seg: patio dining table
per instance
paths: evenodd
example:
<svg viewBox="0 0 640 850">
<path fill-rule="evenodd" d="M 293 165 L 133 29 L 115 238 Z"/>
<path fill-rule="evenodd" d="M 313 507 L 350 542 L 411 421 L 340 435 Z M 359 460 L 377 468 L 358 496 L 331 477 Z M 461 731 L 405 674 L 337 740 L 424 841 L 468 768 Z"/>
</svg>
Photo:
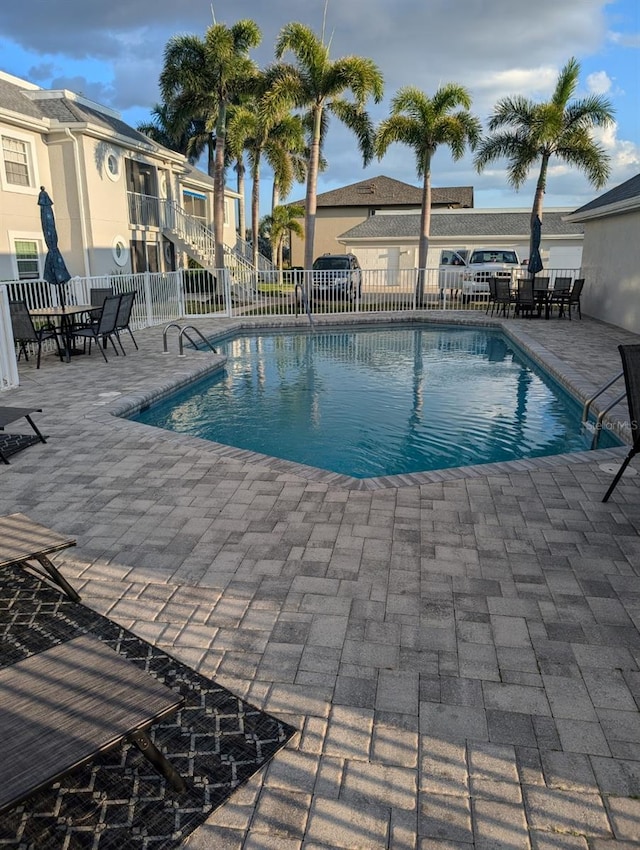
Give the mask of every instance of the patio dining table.
<svg viewBox="0 0 640 850">
<path fill-rule="evenodd" d="M 72 333 L 75 321 L 81 316 L 98 312 L 102 309 L 101 305 L 85 304 L 81 305 L 64 305 L 29 309 L 29 313 L 32 318 L 45 318 L 58 330 L 63 341 L 67 362 L 69 362 L 71 354 L 83 354 L 82 350 L 74 347 Z"/>
</svg>

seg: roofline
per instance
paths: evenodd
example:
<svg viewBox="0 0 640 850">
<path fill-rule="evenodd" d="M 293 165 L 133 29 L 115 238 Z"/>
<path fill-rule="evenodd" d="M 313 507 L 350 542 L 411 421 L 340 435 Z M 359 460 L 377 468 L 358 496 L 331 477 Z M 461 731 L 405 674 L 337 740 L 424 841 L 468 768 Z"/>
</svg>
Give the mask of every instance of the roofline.
<svg viewBox="0 0 640 850">
<path fill-rule="evenodd" d="M 636 209 L 640 209 L 640 196 L 635 196 L 613 203 L 594 207 L 583 212 L 576 211 L 566 216 L 563 216 L 563 220 L 570 222 L 580 222 L 622 213 Z"/>
<path fill-rule="evenodd" d="M 527 237 L 527 234 L 486 234 L 455 236 L 447 234 L 429 237 L 429 243 L 451 242 L 455 240 L 466 241 L 482 239 L 488 242 L 497 240 L 504 241 L 517 241 Z M 390 236 L 346 237 L 342 234 L 335 239 L 342 244 L 349 244 L 359 242 L 379 243 L 383 241 L 387 243 L 396 242 L 402 243 L 413 242 L 418 243 L 420 237 L 416 235 Z M 550 241 L 572 239 L 579 239 L 584 240 L 584 232 L 574 234 L 543 234 L 543 241 Z"/>
<path fill-rule="evenodd" d="M 121 113 L 111 108 L 98 103 L 77 93 L 67 89 L 51 90 L 38 89 L 37 91 L 24 92 L 31 101 L 50 100 L 58 100 L 65 99 L 86 106 L 95 111 L 116 119 L 122 120 Z"/>
<path fill-rule="evenodd" d="M 21 88 L 33 91 L 38 91 L 36 90 L 44 91 L 41 87 L 29 81 L 11 74 L 0 69 L 0 79 L 2 79 Z"/>
</svg>

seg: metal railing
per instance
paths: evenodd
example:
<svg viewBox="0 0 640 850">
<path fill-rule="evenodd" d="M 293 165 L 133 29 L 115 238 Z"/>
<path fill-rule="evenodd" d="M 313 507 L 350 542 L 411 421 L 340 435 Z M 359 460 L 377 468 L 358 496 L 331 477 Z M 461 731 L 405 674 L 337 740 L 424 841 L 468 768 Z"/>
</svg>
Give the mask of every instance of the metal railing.
<svg viewBox="0 0 640 850">
<path fill-rule="evenodd" d="M 320 285 L 315 271 L 266 271 L 258 273 L 251 267 L 231 264 L 228 269 L 202 268 L 157 273 L 113 274 L 87 278 L 74 278 L 61 289 L 41 280 L 0 282 L 0 387 L 13 386 L 16 374 L 13 340 L 9 341 L 8 299 L 25 300 L 30 308 L 58 305 L 62 296 L 67 304 L 89 304 L 91 288 L 112 288 L 116 294 L 136 290 L 136 296 L 131 321 L 134 330 L 184 319 L 271 315 L 295 316 L 300 309 L 298 292 L 304 296 L 305 310 L 314 315 L 349 314 L 357 315 L 383 311 L 417 311 L 426 314 L 432 311 L 463 310 L 484 315 L 488 306 L 488 292 L 465 293 L 462 288 L 442 288 L 439 268 L 425 269 L 423 275 L 424 287 L 421 303 L 417 298 L 418 273 L 416 269 L 381 270 L 362 270 L 360 277 L 353 280 L 353 287 L 336 282 L 335 286 Z M 557 276 L 580 276 L 578 269 L 559 269 L 546 272 L 553 280 Z"/>
</svg>

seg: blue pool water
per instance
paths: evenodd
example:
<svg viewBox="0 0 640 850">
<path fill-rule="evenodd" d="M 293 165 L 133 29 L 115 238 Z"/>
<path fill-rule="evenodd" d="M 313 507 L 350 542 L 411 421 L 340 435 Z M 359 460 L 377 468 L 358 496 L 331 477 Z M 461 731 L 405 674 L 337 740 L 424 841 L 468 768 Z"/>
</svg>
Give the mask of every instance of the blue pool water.
<svg viewBox="0 0 640 850">
<path fill-rule="evenodd" d="M 496 330 L 415 325 L 407 327 L 277 332 L 264 332 L 215 342 L 217 350 L 229 356 L 225 371 L 193 384 L 133 417 L 141 422 L 359 478 L 414 472 L 588 450 L 591 437 L 580 431 L 581 406 Z M 603 432 L 600 448 L 617 444 L 611 435 Z"/>
</svg>

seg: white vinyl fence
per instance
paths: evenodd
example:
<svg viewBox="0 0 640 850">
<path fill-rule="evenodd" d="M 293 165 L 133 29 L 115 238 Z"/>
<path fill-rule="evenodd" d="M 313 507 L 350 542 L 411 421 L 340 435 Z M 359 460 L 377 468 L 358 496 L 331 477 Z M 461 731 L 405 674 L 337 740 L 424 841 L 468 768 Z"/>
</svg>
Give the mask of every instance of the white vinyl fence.
<svg viewBox="0 0 640 850">
<path fill-rule="evenodd" d="M 131 326 L 134 330 L 168 323 L 186 317 L 285 315 L 346 313 L 357 314 L 382 311 L 487 310 L 488 293 L 465 294 L 460 288 L 449 288 L 439 269 L 412 270 L 362 270 L 360 278 L 349 281 L 347 286 L 324 281 L 313 271 L 257 271 L 236 266 L 232 269 L 191 269 L 160 273 L 121 274 L 87 278 L 74 278 L 61 289 L 41 280 L 0 282 L 0 390 L 18 386 L 16 357 L 9 313 L 9 300 L 25 300 L 29 308 L 57 306 L 63 297 L 65 304 L 90 304 L 92 289 L 111 288 L 116 294 L 136 290 Z M 550 277 L 551 287 L 558 276 L 579 277 L 579 269 L 545 269 L 544 275 Z"/>
</svg>

